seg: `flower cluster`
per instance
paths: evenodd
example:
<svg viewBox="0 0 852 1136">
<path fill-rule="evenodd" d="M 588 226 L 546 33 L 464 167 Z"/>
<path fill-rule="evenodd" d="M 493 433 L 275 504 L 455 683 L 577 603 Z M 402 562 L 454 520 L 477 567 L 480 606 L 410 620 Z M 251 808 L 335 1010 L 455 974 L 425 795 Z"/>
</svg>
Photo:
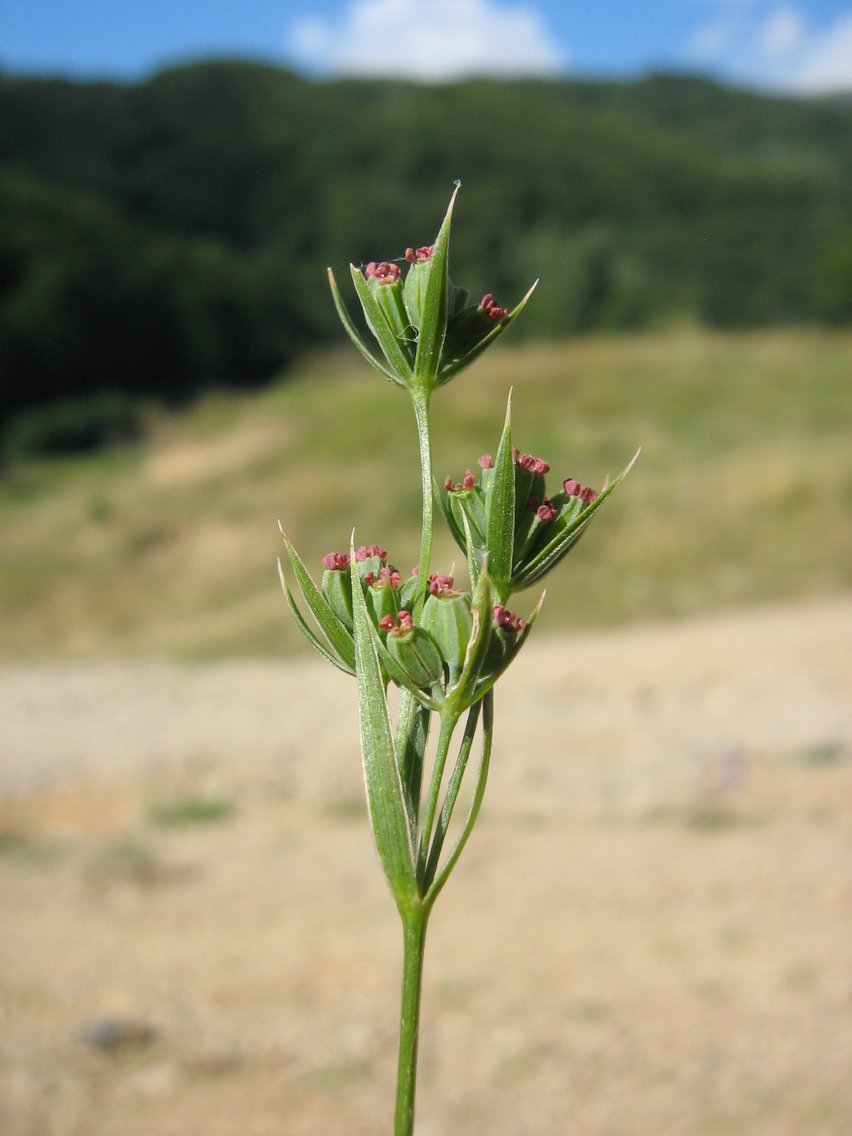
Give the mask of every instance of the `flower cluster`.
<svg viewBox="0 0 852 1136">
<path fill-rule="evenodd" d="M 458 712 L 477 701 L 490 688 L 521 647 L 535 619 L 522 620 L 501 605 L 491 603 L 491 590 L 484 573 L 473 593 L 458 588 L 453 575 L 433 573 L 427 578 L 425 602 L 418 611 L 419 581 L 416 566 L 406 578 L 388 561 L 386 550 L 379 545 L 361 546 L 349 553 L 331 552 L 322 557 L 323 573 L 317 588 L 285 535 L 290 561 L 304 598 L 322 634 L 321 640 L 308 627 L 285 580 L 285 594 L 299 625 L 318 650 L 345 672 L 355 674 L 354 628 L 356 604 L 364 604 L 385 679 L 407 689 L 431 709 L 453 701 Z"/>
<path fill-rule="evenodd" d="M 401 386 L 426 393 L 452 379 L 486 349 L 506 329 L 523 308 L 533 288 L 512 311 L 498 303 L 493 294 L 487 293 L 478 304 L 469 302 L 467 290 L 454 286 L 448 274 L 447 261 L 454 195 L 435 244 L 406 249 L 401 257 L 388 261 L 372 261 L 363 266 L 350 265 L 350 273 L 367 325 L 380 351 L 378 355 L 357 330 L 340 295 L 333 273 L 329 270 L 330 287 L 341 321 L 360 352 L 382 375 Z"/>
<path fill-rule="evenodd" d="M 572 478 L 563 479 L 560 491 L 547 491 L 546 478 L 551 466 L 544 459 L 522 452 L 511 444 L 510 417 L 508 412 L 496 460 L 489 452 L 478 459 L 479 475 L 468 469 L 459 481 L 447 475 L 439 501 L 443 514 L 457 545 L 466 552 L 473 580 L 487 560 L 493 592 L 500 603 L 505 603 L 511 593 L 536 583 L 572 549 L 594 516 L 624 474 L 600 493 Z"/>
</svg>

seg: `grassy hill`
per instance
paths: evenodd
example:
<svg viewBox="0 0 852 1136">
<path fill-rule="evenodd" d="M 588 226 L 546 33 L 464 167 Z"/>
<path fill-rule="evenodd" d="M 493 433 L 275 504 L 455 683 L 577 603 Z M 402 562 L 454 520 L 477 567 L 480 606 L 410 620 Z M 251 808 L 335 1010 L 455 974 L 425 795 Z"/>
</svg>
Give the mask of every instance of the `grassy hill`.
<svg viewBox="0 0 852 1136">
<path fill-rule="evenodd" d="M 740 335 L 685 330 L 675 333 L 532 345 L 508 343 L 435 398 L 436 475 L 458 474 L 496 444 L 509 386 L 515 385 L 515 437 L 521 448 L 548 458 L 555 472 L 599 486 L 643 446 L 640 462 L 584 540 L 551 580 L 542 628 L 553 630 L 717 609 L 842 590 L 852 583 L 852 333 L 782 331 Z M 413 424 L 405 395 L 362 368 L 353 351 L 316 354 L 285 380 L 253 395 L 211 394 L 185 413 L 153 413 L 144 443 L 81 457 L 25 462 L 7 469 L 0 484 L 0 579 L 1 659 L 11 660 L 146 655 L 199 659 L 235 654 L 286 652 L 301 647 L 280 595 L 275 570 L 279 517 L 309 565 L 317 567 L 324 552 L 345 548 L 353 524 L 361 541 L 382 541 L 404 569 L 416 560 L 419 509 Z M 461 555 L 445 541 L 439 542 L 435 567 L 446 568 Z M 533 607 L 534 591 L 519 597 L 518 608 Z"/>
</svg>

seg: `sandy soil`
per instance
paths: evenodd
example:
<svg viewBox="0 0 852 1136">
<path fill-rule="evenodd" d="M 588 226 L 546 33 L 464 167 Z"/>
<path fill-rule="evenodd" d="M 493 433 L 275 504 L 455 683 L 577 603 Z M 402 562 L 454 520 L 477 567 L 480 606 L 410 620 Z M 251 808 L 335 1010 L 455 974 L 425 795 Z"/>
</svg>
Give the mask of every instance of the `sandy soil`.
<svg viewBox="0 0 852 1136">
<path fill-rule="evenodd" d="M 498 737 L 485 814 L 432 919 L 426 975 L 418 1136 L 714 1136 L 845 1136 L 852 1128 L 852 598 L 681 624 L 531 642 L 498 691 Z M 352 681 L 313 660 L 184 668 L 161 663 L 0 670 L 0 1130 L 7 1136 L 372 1136 L 390 1131 L 399 950 L 397 923 L 371 844 L 361 797 Z M 214 824 L 189 823 L 199 799 L 225 811 Z"/>
</svg>

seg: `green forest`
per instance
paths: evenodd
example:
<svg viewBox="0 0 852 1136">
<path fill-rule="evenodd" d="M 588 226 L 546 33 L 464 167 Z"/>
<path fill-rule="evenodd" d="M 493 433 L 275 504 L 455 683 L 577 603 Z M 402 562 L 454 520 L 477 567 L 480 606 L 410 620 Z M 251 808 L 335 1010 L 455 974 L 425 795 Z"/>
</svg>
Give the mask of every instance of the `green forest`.
<svg viewBox="0 0 852 1136">
<path fill-rule="evenodd" d="M 60 404 L 65 432 L 79 406 L 79 439 L 97 418 L 119 432 L 132 399 L 152 397 L 178 403 L 206 388 L 262 384 L 308 349 L 339 336 L 324 267 L 399 257 L 406 246 L 430 243 L 456 177 L 463 181 L 452 259 L 456 282 L 512 305 L 536 276 L 543 282 L 518 331 L 533 337 L 691 325 L 724 328 L 847 324 L 852 305 L 852 100 L 771 98 L 688 77 L 655 76 L 634 82 L 480 80 L 432 87 L 391 81 L 312 82 L 281 69 L 247 62 L 212 62 L 170 69 L 134 85 L 0 77 L 0 426 Z"/>
</svg>

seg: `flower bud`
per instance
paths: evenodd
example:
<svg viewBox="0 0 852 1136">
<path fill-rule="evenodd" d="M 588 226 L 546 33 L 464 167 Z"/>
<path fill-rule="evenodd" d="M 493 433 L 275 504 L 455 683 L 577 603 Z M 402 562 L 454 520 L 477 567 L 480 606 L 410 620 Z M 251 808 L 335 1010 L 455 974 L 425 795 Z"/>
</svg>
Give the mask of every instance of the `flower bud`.
<svg viewBox="0 0 852 1136">
<path fill-rule="evenodd" d="M 429 633 L 424 628 L 414 625 L 409 611 L 400 610 L 396 619 L 388 614 L 379 623 L 380 630 L 387 632 L 385 645 L 389 655 L 418 689 L 428 691 L 441 680 L 443 673 L 443 662 L 439 649 Z"/>
<path fill-rule="evenodd" d="M 398 611 L 401 605 L 398 589 L 400 581 L 400 574 L 390 566 L 382 566 L 377 575 L 370 570 L 362 577 L 366 586 L 366 598 L 368 606 L 377 624 L 380 624 L 383 618 Z"/>
<path fill-rule="evenodd" d="M 430 582 L 430 593 L 426 600 L 421 619 L 422 625 L 432 636 L 449 668 L 449 678 L 451 683 L 462 668 L 471 634 L 472 624 L 471 597 L 467 594 L 454 591 L 452 577 L 431 577 Z"/>
<path fill-rule="evenodd" d="M 349 567 L 349 557 L 344 553 L 330 553 L 323 557 L 324 572 L 321 581 L 321 590 L 332 610 L 350 632 L 353 630 L 353 614 L 351 582 Z"/>
</svg>

